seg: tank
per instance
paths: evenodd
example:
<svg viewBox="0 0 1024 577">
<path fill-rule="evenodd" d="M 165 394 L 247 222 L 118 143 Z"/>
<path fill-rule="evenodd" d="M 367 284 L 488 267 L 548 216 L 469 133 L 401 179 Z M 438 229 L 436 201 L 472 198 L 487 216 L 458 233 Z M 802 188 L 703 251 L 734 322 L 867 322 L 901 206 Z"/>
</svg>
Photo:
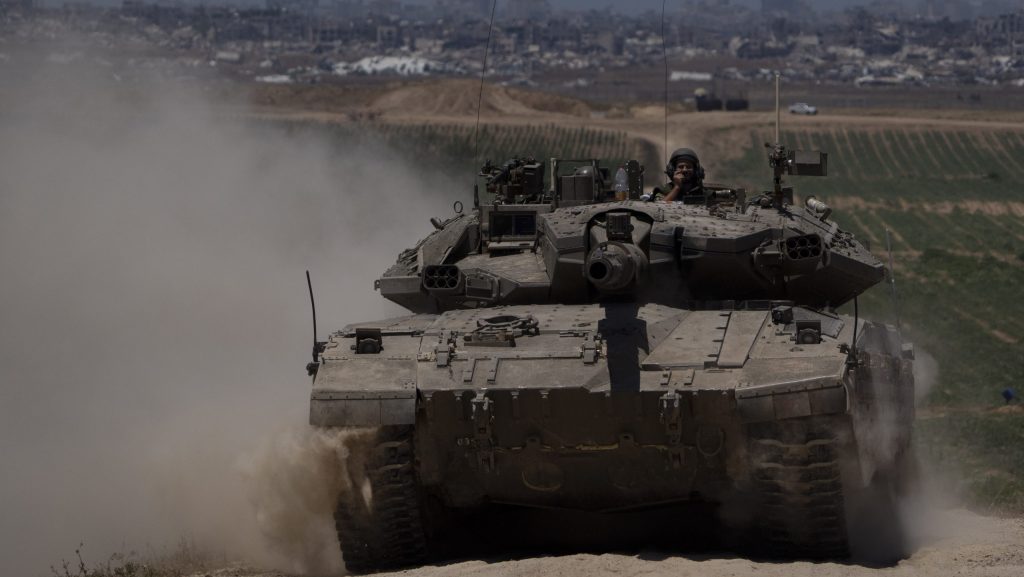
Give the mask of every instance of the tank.
<svg viewBox="0 0 1024 577">
<path fill-rule="evenodd" d="M 471 212 L 457 204 L 450 219 L 432 219 L 435 230 L 407 251 L 374 283 L 381 295 L 411 311 L 408 316 L 351 324 L 314 345 L 310 422 L 315 427 L 352 429 L 345 465 L 348 485 L 339 496 L 335 518 L 344 563 L 356 574 L 415 565 L 429 558 L 445 518 L 494 506 L 614 519 L 632 513 L 665 511 L 687 503 L 713 510 L 717 525 L 738 542 L 773 556 L 840 559 L 851 552 L 850 527 L 865 498 L 892 513 L 890 497 L 904 478 L 913 418 L 913 350 L 894 327 L 835 312 L 887 277 L 887 267 L 835 221 L 828 205 L 812 197 L 797 205 L 783 175 L 825 175 L 828 155 L 793 151 L 777 144 L 767 155 L 775 176 L 773 189 L 749 196 L 742 188 L 707 184 L 700 196 L 666 204 L 644 194 L 644 167 L 634 160 L 625 164 L 627 190 L 616 168 L 595 160 L 515 158 L 501 165 L 484 165 Z M 677 516 L 672 523 L 685 528 L 691 519 Z"/>
</svg>

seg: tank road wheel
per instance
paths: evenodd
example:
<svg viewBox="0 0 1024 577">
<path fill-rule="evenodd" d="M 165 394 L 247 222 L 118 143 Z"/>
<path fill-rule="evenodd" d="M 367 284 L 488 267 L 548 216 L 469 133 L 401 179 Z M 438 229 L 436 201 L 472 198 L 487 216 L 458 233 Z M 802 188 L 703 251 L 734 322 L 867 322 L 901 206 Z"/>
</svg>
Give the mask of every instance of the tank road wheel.
<svg viewBox="0 0 1024 577">
<path fill-rule="evenodd" d="M 426 539 L 423 524 L 420 492 L 413 464 L 414 451 L 411 427 L 388 427 L 382 429 L 367 442 L 365 438 L 349 445 L 348 473 L 352 482 L 351 489 L 340 494 L 334 517 L 343 559 L 348 570 L 354 574 L 363 574 L 421 564 L 426 556 Z"/>
<path fill-rule="evenodd" d="M 759 505 L 758 520 L 761 542 L 770 555 L 809 558 L 841 558 L 849 555 L 840 459 L 841 449 L 836 433 L 827 424 L 808 419 L 752 424 L 749 430 L 752 481 Z"/>
</svg>

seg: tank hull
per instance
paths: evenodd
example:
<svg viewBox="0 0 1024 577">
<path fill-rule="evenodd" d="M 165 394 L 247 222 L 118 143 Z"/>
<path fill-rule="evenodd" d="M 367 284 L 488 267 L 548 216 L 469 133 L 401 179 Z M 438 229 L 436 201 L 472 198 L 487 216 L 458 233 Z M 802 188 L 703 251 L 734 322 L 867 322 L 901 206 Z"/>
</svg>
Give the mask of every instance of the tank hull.
<svg viewBox="0 0 1024 577">
<path fill-rule="evenodd" d="M 515 396 L 504 392 L 490 394 L 489 416 L 474 418 L 474 409 L 481 411 L 480 404 L 461 402 L 448 393 L 434 396 L 434 416 L 419 418 L 416 425 L 421 484 L 451 507 L 470 507 L 490 503 L 599 512 L 620 511 L 695 499 L 719 501 L 730 491 L 732 477 L 741 474 L 745 449 L 741 423 L 724 411 L 713 413 L 714 404 L 726 408 L 717 395 L 695 395 L 679 399 L 679 419 L 674 419 L 661 391 L 594 393 L 581 389 L 563 389 L 542 395 L 540 391 L 527 389 Z"/>
<path fill-rule="evenodd" d="M 697 502 L 718 506 L 724 524 L 752 531 L 776 553 L 815 557 L 843 556 L 848 550 L 845 511 L 847 497 L 869 487 L 877 472 L 892 469 L 909 446 L 913 391 L 909 357 L 891 328 L 779 303 L 756 302 L 739 309 L 694 310 L 628 303 L 516 306 L 412 316 L 350 326 L 332 336 L 321 357 L 312 392 L 311 423 L 316 426 L 403 430 L 410 454 L 406 463 L 419 508 L 430 502 L 447 509 L 468 511 L 495 504 L 611 515 Z"/>
</svg>

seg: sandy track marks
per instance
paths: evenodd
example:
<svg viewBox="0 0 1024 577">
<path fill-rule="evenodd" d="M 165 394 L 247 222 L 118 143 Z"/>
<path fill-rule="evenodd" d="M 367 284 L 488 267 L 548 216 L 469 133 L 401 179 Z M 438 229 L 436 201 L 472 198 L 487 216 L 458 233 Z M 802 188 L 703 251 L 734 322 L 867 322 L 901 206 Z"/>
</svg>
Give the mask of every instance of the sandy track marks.
<svg viewBox="0 0 1024 577">
<path fill-rule="evenodd" d="M 892 137 L 892 131 L 887 130 L 882 133 L 885 137 L 884 138 L 872 139 L 877 143 L 880 148 L 880 153 L 892 167 L 892 175 L 896 178 L 904 178 L 908 176 L 909 165 L 907 160 L 902 157 L 903 151 L 894 146 L 895 143 Z"/>
<path fill-rule="evenodd" d="M 887 130 L 888 136 L 887 141 L 891 142 L 900 157 L 903 168 L 903 176 L 910 178 L 919 177 L 922 173 L 926 173 L 927 171 L 922 170 L 922 162 L 928 162 L 928 159 L 922 159 L 913 155 L 912 150 L 913 146 L 907 131 L 898 128 Z"/>
<path fill-rule="evenodd" d="M 850 218 L 861 231 L 866 235 L 871 246 L 884 248 L 884 245 L 882 241 L 868 225 L 861 219 L 860 214 L 852 212 L 848 214 Z"/>
<path fill-rule="evenodd" d="M 994 155 L 1001 159 L 1001 165 L 1006 167 L 1007 173 L 1017 178 L 1024 170 L 1024 166 L 1016 156 L 1010 152 L 1002 138 L 1002 132 L 992 132 L 987 131 L 979 133 L 979 139 L 982 139 L 988 150 L 992 151 Z"/>
<path fill-rule="evenodd" d="M 1019 241 L 1024 242 L 1024 230 L 1011 228 L 999 220 L 997 216 L 991 215 L 985 215 L 988 222 L 995 228 L 997 228 L 1005 234 Z"/>
<path fill-rule="evenodd" d="M 882 218 L 877 214 L 873 214 L 879 221 L 883 228 L 883 231 L 888 230 L 894 244 L 898 243 L 910 250 L 916 250 L 914 246 L 909 242 L 906 239 L 898 230 L 898 229 Z M 879 248 L 886 248 L 884 245 Z"/>
<path fill-rule="evenodd" d="M 923 130 L 904 131 L 905 132 L 915 155 L 923 150 L 928 161 L 929 165 L 926 174 L 942 174 L 946 171 L 945 166 L 935 148 L 935 146 L 928 142 L 927 132 Z"/>
<path fill-rule="evenodd" d="M 840 127 L 834 132 L 836 141 L 838 145 L 837 150 L 838 155 L 847 159 L 848 170 L 844 176 L 855 181 L 860 181 L 865 179 L 865 175 L 870 174 L 865 165 L 865 160 L 860 149 L 851 137 L 851 131 L 845 127 Z"/>
<path fill-rule="evenodd" d="M 1024 217 L 1024 201 L 994 201 L 976 200 L 944 201 L 923 201 L 919 202 L 902 200 L 898 204 L 893 206 L 879 201 L 868 200 L 861 197 L 842 195 L 835 195 L 828 198 L 829 203 L 835 210 L 868 210 L 872 211 L 891 210 L 898 210 L 904 212 L 917 211 L 931 214 L 950 215 L 957 211 L 961 211 L 970 214 L 980 214 L 988 216 L 1005 216 Z"/>
<path fill-rule="evenodd" d="M 885 140 L 886 136 L 884 131 L 880 131 L 872 133 L 868 133 L 861 130 L 856 131 L 857 139 L 861 141 L 861 145 L 878 163 L 878 170 L 872 172 L 877 176 L 884 176 L 887 180 L 891 180 L 896 174 L 893 170 L 893 165 L 883 153 L 878 140 Z M 884 174 L 879 174 L 880 170 Z"/>
<path fill-rule="evenodd" d="M 998 340 L 1008 344 L 1018 344 L 1018 339 L 1000 330 L 994 328 L 985 320 L 970 314 L 958 307 L 952 307 L 952 310 L 962 319 L 971 322 Z"/>
<path fill-rule="evenodd" d="M 953 141 L 949 131 L 943 130 L 929 130 L 927 134 L 928 140 L 931 140 L 933 147 L 940 151 L 940 158 L 944 159 L 947 166 L 954 166 L 956 172 L 968 174 L 980 174 L 980 168 L 974 158 L 959 151 Z"/>
</svg>

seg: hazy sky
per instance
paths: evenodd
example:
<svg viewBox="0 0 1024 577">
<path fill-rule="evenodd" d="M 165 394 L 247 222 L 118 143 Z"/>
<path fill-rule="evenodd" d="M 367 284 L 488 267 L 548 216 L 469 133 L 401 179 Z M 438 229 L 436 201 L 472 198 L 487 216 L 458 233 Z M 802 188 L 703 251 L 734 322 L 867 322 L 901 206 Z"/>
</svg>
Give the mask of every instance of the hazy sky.
<svg viewBox="0 0 1024 577">
<path fill-rule="evenodd" d="M 633 0 L 628 2 L 620 1 L 609 1 L 605 2 L 588 0 L 549 0 L 553 6 L 568 8 L 579 9 L 611 5 L 621 10 L 627 9 L 641 11 L 651 9 L 661 10 L 663 0 Z M 818 6 L 831 8 L 840 5 L 863 3 L 856 0 L 817 0 L 811 3 L 817 8 Z M 731 0 L 731 4 L 758 8 L 761 4 L 761 0 Z M 678 8 L 683 5 L 682 0 L 667 0 L 666 9 Z"/>
<path fill-rule="evenodd" d="M 648 10 L 661 10 L 663 0 L 548 0 L 556 8 L 582 9 L 611 6 L 615 10 L 625 12 L 642 12 Z M 814 0 L 807 2 L 819 11 L 845 8 L 851 6 L 867 4 L 869 0 Z M 247 5 L 264 5 L 266 0 L 182 0 L 187 4 L 224 4 Z M 730 0 L 730 4 L 759 8 L 762 0 Z M 116 6 L 121 4 L 121 0 L 86 0 L 92 4 Z M 683 0 L 667 0 L 666 8 L 669 10 L 678 9 L 683 5 Z M 436 0 L 401 0 L 404 2 L 414 4 L 431 4 Z M 64 0 L 42 0 L 43 5 L 56 6 L 64 3 Z M 143 0 L 147 3 L 159 3 L 164 0 Z M 898 4 L 905 4 L 907 0 L 893 0 Z M 504 4 L 513 0 L 499 0 L 499 4 Z M 329 4 L 331 0 L 321 0 L 321 4 Z"/>
<path fill-rule="evenodd" d="M 589 8 L 611 6 L 619 10 L 625 10 L 641 12 L 645 10 L 653 9 L 660 10 L 662 6 L 662 0 L 549 0 L 553 7 L 560 8 L 585 9 Z M 839 8 L 856 5 L 867 4 L 869 0 L 813 0 L 808 2 L 817 10 L 823 10 Z M 752 7 L 760 7 L 762 0 L 731 0 L 730 4 Z M 666 8 L 670 10 L 674 8 L 677 9 L 683 5 L 683 0 L 667 0 Z M 410 0 L 417 3 L 430 3 L 435 0 Z M 510 0 L 499 0 L 499 4 L 507 2 Z M 898 0 L 895 3 L 902 3 Z"/>
<path fill-rule="evenodd" d="M 585 9 L 589 8 L 611 6 L 619 10 L 642 11 L 651 9 L 661 10 L 663 0 L 549 0 L 553 7 L 560 8 Z M 811 0 L 807 2 L 817 10 L 828 10 L 850 6 L 867 4 L 869 0 Z M 730 0 L 730 4 L 759 8 L 762 0 Z M 681 0 L 667 0 L 666 8 L 670 10 L 679 8 L 685 3 Z M 417 3 L 430 3 L 435 0 L 410 0 Z M 505 3 L 510 0 L 499 0 L 499 4 Z M 904 3 L 900 0 L 896 0 L 895 4 Z M 719 3 L 727 3 L 723 1 Z"/>
</svg>

